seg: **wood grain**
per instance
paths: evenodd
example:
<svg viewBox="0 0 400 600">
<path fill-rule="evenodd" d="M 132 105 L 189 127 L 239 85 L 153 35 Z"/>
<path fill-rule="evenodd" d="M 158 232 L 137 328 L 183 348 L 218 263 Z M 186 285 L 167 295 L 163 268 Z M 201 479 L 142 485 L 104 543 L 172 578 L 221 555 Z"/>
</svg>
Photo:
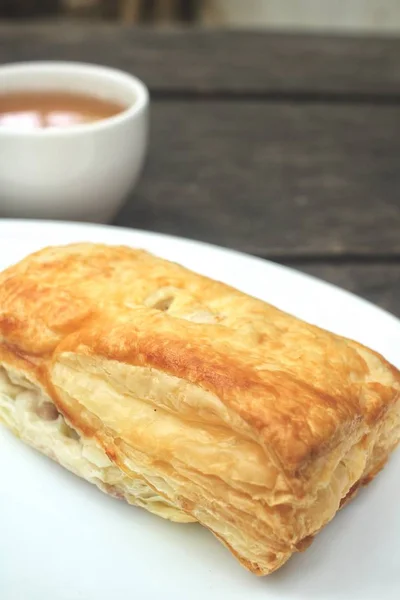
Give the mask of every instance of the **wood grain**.
<svg viewBox="0 0 400 600">
<path fill-rule="evenodd" d="M 140 183 L 115 221 L 121 225 L 140 227 L 212 242 L 266 257 L 281 258 L 317 256 L 321 258 L 338 257 L 400 256 L 400 107 L 285 103 L 193 101 L 189 102 L 153 102 L 151 140 L 147 164 Z"/>
<path fill-rule="evenodd" d="M 202 94 L 222 93 L 275 95 L 284 94 L 299 94 L 315 96 L 327 94 L 339 98 L 351 94 L 356 97 L 367 95 L 387 100 L 388 96 L 400 97 L 400 39 L 391 38 L 341 37 L 315 35 L 250 33 L 222 31 L 149 31 L 116 25 L 97 25 L 62 23 L 35 24 L 0 26 L 0 62 L 42 59 L 81 60 L 114 66 L 136 74 L 148 84 L 153 92 L 163 93 L 180 92 Z"/>
<path fill-rule="evenodd" d="M 42 18 L 59 13 L 62 9 L 63 0 L 0 0 L 0 19 L 17 19 Z"/>
</svg>

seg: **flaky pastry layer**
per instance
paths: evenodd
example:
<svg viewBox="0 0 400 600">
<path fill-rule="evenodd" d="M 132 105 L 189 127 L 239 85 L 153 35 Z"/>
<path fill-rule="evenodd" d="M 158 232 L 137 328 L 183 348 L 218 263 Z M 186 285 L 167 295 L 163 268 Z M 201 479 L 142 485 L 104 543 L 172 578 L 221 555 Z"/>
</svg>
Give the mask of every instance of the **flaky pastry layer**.
<svg viewBox="0 0 400 600">
<path fill-rule="evenodd" d="M 266 574 L 282 565 L 294 551 L 303 549 L 362 483 L 369 481 L 382 466 L 400 438 L 400 373 L 380 356 L 362 346 L 302 322 L 258 300 L 141 251 L 87 244 L 43 250 L 0 274 L 0 361 L 4 370 L 0 385 L 0 418 L 24 440 L 99 487 L 167 518 L 180 521 L 197 520 L 211 530 L 247 568 L 258 574 Z M 45 420 L 42 405 L 54 405 L 54 419 Z"/>
<path fill-rule="evenodd" d="M 159 496 L 148 486 L 143 478 L 129 477 L 112 462 L 102 448 L 92 439 L 83 437 L 69 425 L 45 392 L 27 380 L 23 376 L 12 371 L 8 372 L 0 367 L 0 419 L 15 435 L 34 448 L 54 460 L 73 473 L 94 484 L 104 492 L 118 499 L 125 499 L 128 503 L 145 508 L 154 514 L 173 521 L 185 523 L 196 520 L 175 507 L 164 498 Z"/>
</svg>

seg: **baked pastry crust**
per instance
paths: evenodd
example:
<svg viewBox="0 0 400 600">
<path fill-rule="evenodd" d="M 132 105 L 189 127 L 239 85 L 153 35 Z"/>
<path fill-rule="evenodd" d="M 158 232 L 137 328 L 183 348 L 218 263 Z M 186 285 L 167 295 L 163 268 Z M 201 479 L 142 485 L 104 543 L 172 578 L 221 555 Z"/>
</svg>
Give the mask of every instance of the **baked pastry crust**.
<svg viewBox="0 0 400 600">
<path fill-rule="evenodd" d="M 0 418 L 22 439 L 105 490 L 164 517 L 183 522 L 197 521 L 209 528 L 249 570 L 264 575 L 280 567 L 294 551 L 303 550 L 357 488 L 374 477 L 400 439 L 400 373 L 374 351 L 301 321 L 257 299 L 139 250 L 90 244 L 43 249 L 0 274 Z M 58 409 L 51 419 L 42 418 L 49 403 Z"/>
</svg>

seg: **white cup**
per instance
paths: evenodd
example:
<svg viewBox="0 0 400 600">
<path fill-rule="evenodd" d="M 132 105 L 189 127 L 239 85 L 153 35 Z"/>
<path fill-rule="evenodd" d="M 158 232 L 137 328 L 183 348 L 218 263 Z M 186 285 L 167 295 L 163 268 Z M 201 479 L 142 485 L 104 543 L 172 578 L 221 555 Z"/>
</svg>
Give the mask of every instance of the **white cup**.
<svg viewBox="0 0 400 600">
<path fill-rule="evenodd" d="M 0 216 L 107 222 L 112 218 L 136 182 L 142 167 L 147 147 L 149 94 L 146 87 L 139 79 L 120 71 L 90 64 L 54 62 L 8 64 L 0 68 L 0 95 L 15 92 L 66 91 L 72 93 L 79 93 L 118 102 L 127 108 L 115 116 L 87 124 L 80 124 L 62 128 L 25 129 L 9 127 L 0 127 Z"/>
</svg>

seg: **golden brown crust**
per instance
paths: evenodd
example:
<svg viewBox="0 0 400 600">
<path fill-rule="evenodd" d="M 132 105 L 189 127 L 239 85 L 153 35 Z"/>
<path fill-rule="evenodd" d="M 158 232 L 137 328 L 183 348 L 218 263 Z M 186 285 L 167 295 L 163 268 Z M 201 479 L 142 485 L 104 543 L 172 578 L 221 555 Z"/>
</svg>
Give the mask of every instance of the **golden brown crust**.
<svg viewBox="0 0 400 600">
<path fill-rule="evenodd" d="M 362 482 L 372 477 L 397 442 L 400 382 L 399 372 L 376 353 L 356 343 L 314 327 L 234 289 L 137 250 L 89 244 L 78 244 L 65 247 L 44 249 L 0 274 L 0 365 L 21 372 L 45 389 L 65 417 L 84 436 L 95 439 L 113 461 L 129 474 L 144 478 L 150 488 L 211 529 L 251 571 L 265 574 L 284 563 L 292 552 L 303 548 L 339 508 L 340 501 Z"/>
<path fill-rule="evenodd" d="M 32 362 L 49 357 L 57 347 L 57 353 L 77 350 L 139 365 L 150 365 L 197 384 L 213 392 L 242 417 L 266 444 L 289 474 L 295 474 L 320 453 L 327 451 L 363 419 L 373 422 L 396 396 L 399 376 L 396 370 L 379 358 L 379 373 L 372 373 L 360 351 L 362 347 L 302 322 L 262 302 L 143 252 L 126 248 L 81 244 L 40 251 L 0 276 L 0 331 L 3 347 L 11 346 L 14 352 Z M 167 288 L 178 303 L 177 311 L 163 312 L 142 306 L 146 299 L 161 288 Z M 200 308 L 216 318 L 216 324 L 192 323 L 184 315 Z M 179 305 L 180 294 L 184 300 L 182 309 Z M 371 357 L 375 356 L 371 351 L 363 349 Z M 376 380 L 383 375 L 384 384 Z"/>
<path fill-rule="evenodd" d="M 113 317 L 92 324 L 66 339 L 58 348 L 55 357 L 66 352 L 95 355 L 133 365 L 153 367 L 198 385 L 214 394 L 241 417 L 251 428 L 254 433 L 278 459 L 283 469 L 289 474 L 296 474 L 306 462 L 326 450 L 334 443 L 349 435 L 361 417 L 356 395 L 348 397 L 347 403 L 341 402 L 339 397 L 315 389 L 307 382 L 281 370 L 256 371 L 258 366 L 249 351 L 253 364 L 248 364 L 242 348 L 229 347 L 225 331 L 219 339 L 214 326 L 206 326 L 178 321 L 172 324 L 170 318 L 162 313 L 151 313 L 146 309 L 132 309 L 128 315 L 129 327 L 123 322 L 115 327 Z"/>
</svg>

